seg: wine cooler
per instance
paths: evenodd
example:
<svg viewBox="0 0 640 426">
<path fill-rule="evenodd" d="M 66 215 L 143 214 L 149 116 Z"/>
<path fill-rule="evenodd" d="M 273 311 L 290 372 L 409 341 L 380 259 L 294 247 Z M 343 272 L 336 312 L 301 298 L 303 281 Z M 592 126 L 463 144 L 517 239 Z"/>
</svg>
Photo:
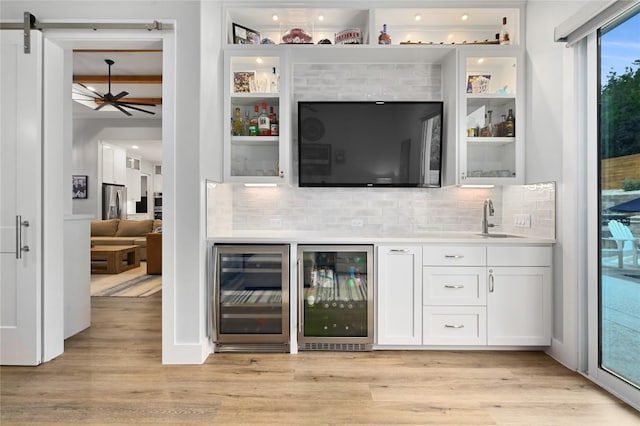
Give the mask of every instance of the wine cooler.
<svg viewBox="0 0 640 426">
<path fill-rule="evenodd" d="M 373 313 L 373 246 L 337 245 L 299 245 L 298 250 L 298 278 L 299 302 L 298 347 L 301 350 L 372 351 L 374 318 Z"/>
<path fill-rule="evenodd" d="M 212 305 L 212 336 L 216 345 L 216 352 L 235 351 L 289 352 L 289 245 L 213 245 L 213 262 L 214 278 Z"/>
</svg>

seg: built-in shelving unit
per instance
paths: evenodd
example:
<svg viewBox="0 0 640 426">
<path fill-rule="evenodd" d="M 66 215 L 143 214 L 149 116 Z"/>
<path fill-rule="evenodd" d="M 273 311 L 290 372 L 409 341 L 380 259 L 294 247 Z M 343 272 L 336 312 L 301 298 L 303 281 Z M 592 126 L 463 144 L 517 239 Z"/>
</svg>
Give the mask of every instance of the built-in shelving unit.
<svg viewBox="0 0 640 426">
<path fill-rule="evenodd" d="M 522 98 L 524 79 L 524 29 L 521 23 L 524 18 L 524 3 L 514 3 L 469 8 L 467 3 L 452 3 L 446 7 L 414 7 L 415 3 L 398 2 L 391 7 L 356 8 L 330 3 L 325 8 L 307 1 L 292 6 L 278 3 L 265 8 L 253 2 L 230 2 L 223 5 L 222 37 L 225 42 L 225 128 L 224 179 L 228 182 L 288 184 L 295 181 L 291 175 L 292 135 L 296 130 L 292 128 L 295 97 L 292 86 L 295 64 L 388 64 L 417 63 L 442 65 L 442 99 L 445 103 L 445 169 L 444 184 L 524 184 L 524 103 Z M 280 122 L 280 133 L 276 139 L 232 135 L 231 120 L 236 107 L 241 107 L 243 118 L 246 111 L 263 102 L 275 106 Z M 256 78 L 271 71 L 275 65 L 280 78 L 278 93 L 267 90 L 239 92 L 233 88 L 234 73 L 240 71 L 254 71 Z M 486 128 L 485 114 L 492 110 L 492 122 L 497 128 L 511 109 L 518 127 L 516 135 L 469 134 L 470 127 Z M 471 76 L 489 76 L 488 83 L 482 92 L 467 90 Z M 497 35 L 504 27 L 509 33 L 510 45 L 498 45 Z M 391 39 L 391 45 L 378 44 L 378 38 L 384 24 Z M 285 43 L 293 33 L 301 36 L 303 43 Z M 340 35 L 346 32 L 352 44 L 340 44 Z M 503 16 L 508 24 L 502 27 Z M 331 44 L 318 44 L 326 40 Z"/>
</svg>

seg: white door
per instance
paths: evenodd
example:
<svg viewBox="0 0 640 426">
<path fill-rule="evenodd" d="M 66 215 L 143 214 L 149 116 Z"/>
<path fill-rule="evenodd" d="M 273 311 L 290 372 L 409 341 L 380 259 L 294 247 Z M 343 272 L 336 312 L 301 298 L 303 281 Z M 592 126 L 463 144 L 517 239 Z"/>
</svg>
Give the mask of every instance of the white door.
<svg viewBox="0 0 640 426">
<path fill-rule="evenodd" d="M 41 215 L 42 123 L 42 34 L 36 31 L 31 31 L 31 54 L 24 54 L 22 31 L 5 30 L 0 32 L 0 121 L 0 314 L 0 365 L 38 365 L 42 361 L 41 339 L 41 254 L 40 229 Z"/>
</svg>

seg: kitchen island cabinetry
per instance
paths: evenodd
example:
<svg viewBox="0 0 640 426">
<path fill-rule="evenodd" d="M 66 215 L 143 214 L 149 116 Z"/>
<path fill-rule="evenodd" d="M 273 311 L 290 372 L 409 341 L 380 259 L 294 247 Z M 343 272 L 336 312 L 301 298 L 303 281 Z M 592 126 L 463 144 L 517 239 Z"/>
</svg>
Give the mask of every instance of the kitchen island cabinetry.
<svg viewBox="0 0 640 426">
<path fill-rule="evenodd" d="M 422 286 L 421 282 L 422 270 L 422 246 L 410 246 L 382 245 L 377 248 L 378 282 L 384 282 L 382 286 L 378 285 L 377 304 L 377 343 L 382 345 L 386 344 L 397 345 L 419 345 L 422 341 L 421 302 Z"/>
</svg>

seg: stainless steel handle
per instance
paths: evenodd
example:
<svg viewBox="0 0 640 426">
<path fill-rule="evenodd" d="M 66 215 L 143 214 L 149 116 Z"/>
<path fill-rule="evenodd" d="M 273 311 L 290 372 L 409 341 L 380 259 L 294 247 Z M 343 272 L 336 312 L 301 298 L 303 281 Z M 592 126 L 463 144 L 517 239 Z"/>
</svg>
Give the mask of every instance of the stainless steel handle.
<svg viewBox="0 0 640 426">
<path fill-rule="evenodd" d="M 457 285 L 445 284 L 444 287 L 450 289 L 460 289 L 464 288 L 464 285 Z"/>
<path fill-rule="evenodd" d="M 459 329 L 464 328 L 464 325 L 462 324 L 445 324 L 444 327 L 447 328 Z"/>
<path fill-rule="evenodd" d="M 460 259 L 464 258 L 464 255 L 446 255 L 443 257 L 450 259 Z"/>
<path fill-rule="evenodd" d="M 214 244 L 211 255 L 212 256 L 211 260 L 212 280 L 213 278 L 212 287 L 211 303 L 212 309 L 211 315 L 212 317 L 211 326 L 212 324 L 211 335 L 211 340 L 216 343 L 218 339 L 218 331 L 219 327 L 218 320 L 219 308 L 218 304 L 219 296 L 219 283 L 218 258 L 218 249 Z"/>
<path fill-rule="evenodd" d="M 18 214 L 16 217 L 16 259 L 22 259 L 22 252 L 29 252 L 30 250 L 28 245 L 22 246 L 22 227 L 29 227 L 30 225 L 29 221 L 22 221 L 22 217 Z"/>
<path fill-rule="evenodd" d="M 491 269 L 490 271 L 489 269 L 489 291 L 490 293 L 494 292 L 494 276 Z"/>
<path fill-rule="evenodd" d="M 407 249 L 390 249 L 389 251 L 393 253 L 406 253 L 410 251 Z"/>
</svg>

